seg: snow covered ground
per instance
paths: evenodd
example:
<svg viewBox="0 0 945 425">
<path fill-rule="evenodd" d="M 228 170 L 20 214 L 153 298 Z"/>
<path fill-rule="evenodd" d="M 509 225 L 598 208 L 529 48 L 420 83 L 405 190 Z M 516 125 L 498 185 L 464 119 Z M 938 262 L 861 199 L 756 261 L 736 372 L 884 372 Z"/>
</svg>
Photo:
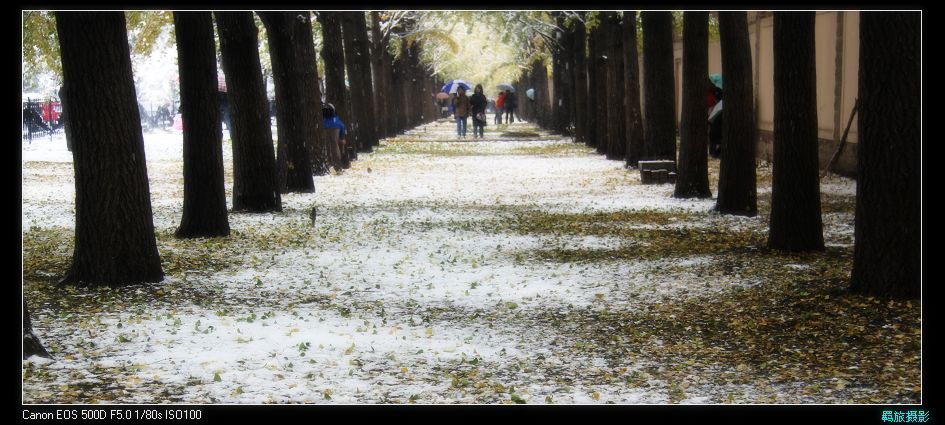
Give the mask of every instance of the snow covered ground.
<svg viewBox="0 0 945 425">
<path fill-rule="evenodd" d="M 713 403 L 770 401 L 757 386 L 735 383 L 718 385 L 696 376 L 670 383 L 655 372 L 663 368 L 642 351 L 615 356 L 583 349 L 584 336 L 548 322 L 547 317 L 575 311 L 633 312 L 670 299 L 696 299 L 759 283 L 750 276 L 728 275 L 707 283 L 694 270 L 718 261 L 711 253 L 685 257 L 561 262 L 531 256 L 532 252 L 612 251 L 647 243 L 615 234 L 562 235 L 483 228 L 529 214 L 590 214 L 635 211 L 659 214 L 687 214 L 691 218 L 665 223 L 622 223 L 640 229 L 733 229 L 765 235 L 766 217 L 728 217 L 710 213 L 715 201 L 671 199 L 672 185 L 640 185 L 639 174 L 571 142 L 548 135 L 510 140 L 490 130 L 491 141 L 452 141 L 447 123 L 436 123 L 384 144 L 372 154 L 363 154 L 344 174 L 315 177 L 316 193 L 283 195 L 283 213 L 230 215 L 231 238 L 183 242 L 169 237 L 180 221 L 182 202 L 181 135 L 174 132 L 144 134 L 157 244 L 164 260 L 193 266 L 172 269 L 162 283 L 122 289 L 54 288 L 51 282 L 65 270 L 23 270 L 35 292 L 65 291 L 68 299 L 105 299 L 101 308 L 83 312 L 40 300 L 31 306 L 36 333 L 56 357 L 51 361 L 35 358 L 24 362 L 23 402 L 214 403 L 631 403 Z M 63 244 L 49 254 L 68 261 L 74 220 L 74 192 L 71 157 L 61 136 L 23 144 L 23 232 L 57 231 Z M 852 214 L 825 214 L 827 244 L 852 244 Z M 822 187 L 825 193 L 852 198 L 855 182 L 831 176 Z M 231 152 L 228 140 L 224 148 L 228 202 L 232 186 Z M 788 393 L 778 401 L 811 402 L 786 388 L 767 391 Z M 785 264 L 785 270 L 801 272 L 807 265 Z M 314 226 L 307 216 L 311 207 L 319 211 Z M 521 122 L 510 129 L 538 131 Z M 209 257 L 218 267 L 202 266 Z"/>
</svg>

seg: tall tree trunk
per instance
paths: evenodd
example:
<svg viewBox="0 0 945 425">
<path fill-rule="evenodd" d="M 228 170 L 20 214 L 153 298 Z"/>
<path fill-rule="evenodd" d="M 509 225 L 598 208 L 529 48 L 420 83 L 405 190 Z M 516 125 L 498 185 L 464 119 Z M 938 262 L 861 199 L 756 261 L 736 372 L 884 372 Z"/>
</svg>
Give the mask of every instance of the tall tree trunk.
<svg viewBox="0 0 945 425">
<path fill-rule="evenodd" d="M 620 19 L 616 12 L 608 12 L 609 17 L 605 23 L 609 35 L 610 47 L 607 53 L 608 58 L 607 84 L 608 88 L 607 98 L 608 106 L 608 134 L 609 132 L 607 158 L 613 160 L 623 160 L 626 152 L 626 142 L 624 96 L 624 78 L 623 48 L 620 36 L 621 32 Z"/>
<path fill-rule="evenodd" d="M 340 152 L 337 145 L 329 135 L 323 124 L 322 107 L 322 98 L 317 67 L 317 54 L 314 47 L 311 14 L 306 12 L 293 22 L 299 41 L 295 44 L 297 51 L 297 59 L 301 66 L 302 77 L 301 84 L 304 106 L 302 111 L 303 117 L 304 138 L 312 165 L 314 175 L 323 175 L 328 174 L 334 157 L 340 157 Z"/>
<path fill-rule="evenodd" d="M 533 69 L 532 74 L 533 79 L 532 83 L 536 89 L 536 110 L 537 120 L 540 126 L 547 129 L 551 129 L 553 124 L 553 118 L 551 108 L 551 94 L 548 89 L 548 75 L 546 66 L 544 62 L 540 60 L 536 60 L 533 64 Z"/>
<path fill-rule="evenodd" d="M 644 131 L 640 99 L 640 92 L 636 11 L 624 11 L 624 16 L 622 24 L 623 30 L 622 40 L 624 49 L 624 59 L 625 69 L 624 76 L 626 107 L 625 113 L 626 119 L 625 127 L 627 135 L 626 158 L 626 165 L 636 167 L 641 156 L 644 143 Z"/>
<path fill-rule="evenodd" d="M 572 53 L 573 65 L 574 106 L 576 142 L 588 144 L 587 126 L 588 104 L 587 80 L 588 78 L 587 72 L 586 49 L 586 31 L 583 19 L 585 12 L 579 12 L 581 19 L 577 19 L 573 21 Z"/>
<path fill-rule="evenodd" d="M 587 43 L 586 70 L 588 82 L 586 99 L 587 103 L 586 124 L 587 128 L 586 135 L 586 145 L 590 147 L 597 147 L 600 143 L 600 139 L 603 132 L 599 127 L 606 123 L 599 115 L 600 100 L 597 93 L 598 86 L 601 78 L 601 71 L 598 61 L 599 52 L 597 46 L 599 42 L 600 34 L 600 22 L 598 18 L 596 25 L 587 30 Z M 588 12 L 600 15 L 601 12 Z"/>
<path fill-rule="evenodd" d="M 644 71 L 644 85 L 645 107 L 643 159 L 650 160 L 676 160 L 676 148 L 674 94 L 673 28 L 673 20 L 671 12 L 642 12 Z"/>
<path fill-rule="evenodd" d="M 397 59 L 400 62 L 398 79 L 400 84 L 399 105 L 401 108 L 401 132 L 411 128 L 413 115 L 411 97 L 412 97 L 411 88 L 412 84 L 411 79 L 412 70 L 410 64 L 410 56 L 408 43 L 405 39 L 401 39 L 400 49 L 400 53 Z"/>
<path fill-rule="evenodd" d="M 306 137 L 310 132 L 305 129 L 312 122 L 306 122 L 306 108 L 303 66 L 298 55 L 300 51 L 299 43 L 312 43 L 311 36 L 306 40 L 298 34 L 299 26 L 293 25 L 300 17 L 310 25 L 307 12 L 262 12 L 258 13 L 266 28 L 276 94 L 277 112 L 277 166 L 279 175 L 280 189 L 283 193 L 294 192 L 310 193 L 314 191 L 313 175 Z"/>
<path fill-rule="evenodd" d="M 344 44 L 345 67 L 348 73 L 349 88 L 352 116 L 348 125 L 356 139 L 352 141 L 352 146 L 359 152 L 371 152 L 373 147 L 374 129 L 374 113 L 371 101 L 371 79 L 370 52 L 367 42 L 367 27 L 364 23 L 364 12 L 357 11 L 353 12 L 340 12 L 342 40 Z"/>
<path fill-rule="evenodd" d="M 595 145 L 597 153 L 606 154 L 609 144 L 609 123 L 610 115 L 607 109 L 607 94 L 609 90 L 607 86 L 607 66 L 608 60 L 607 56 L 610 44 L 610 35 L 608 31 L 606 12 L 598 12 L 598 22 L 594 30 L 596 34 L 596 43 L 593 52 L 593 65 L 597 70 L 597 74 L 594 79 L 594 93 L 591 98 L 594 104 L 597 128 L 596 132 L 597 140 Z"/>
<path fill-rule="evenodd" d="M 410 110 L 410 128 L 416 127 L 422 120 L 422 103 L 423 99 L 422 95 L 424 90 L 421 82 L 422 78 L 422 72 L 419 61 L 419 43 L 414 43 L 408 46 L 408 62 L 409 66 L 408 85 L 409 94 L 408 99 Z"/>
<path fill-rule="evenodd" d="M 364 152 L 371 152 L 378 143 L 375 127 L 375 119 L 373 105 L 374 90 L 371 77 L 371 55 L 366 22 L 364 12 L 357 11 L 353 12 L 342 12 L 343 18 L 343 32 L 346 41 L 345 49 L 348 53 L 346 57 L 348 64 L 348 73 L 351 78 L 358 81 L 356 86 L 352 88 L 352 103 L 358 111 L 355 116 L 359 119 L 356 123 L 361 140 L 359 148 Z M 347 46 L 349 39 L 351 46 Z"/>
<path fill-rule="evenodd" d="M 32 356 L 37 356 L 47 358 L 51 358 L 51 356 L 34 333 L 32 328 L 30 316 L 25 298 L 23 298 L 23 311 L 22 322 L 23 344 L 23 360 L 25 360 Z"/>
<path fill-rule="evenodd" d="M 526 99 L 525 101 L 520 103 L 518 110 L 519 116 L 524 120 L 532 122 L 536 122 L 534 115 L 534 108 L 536 101 Z M 526 87 L 535 89 L 533 93 L 536 98 L 538 92 L 533 83 L 531 77 L 531 69 L 528 69 L 520 75 L 519 79 L 513 83 L 518 87 Z"/>
<path fill-rule="evenodd" d="M 72 264 L 62 283 L 121 285 L 144 282 L 160 282 L 164 276 L 155 239 L 143 140 L 135 92 L 123 12 L 55 12 L 64 81 L 69 89 L 76 191 L 75 241 Z"/>
<path fill-rule="evenodd" d="M 745 12 L 719 12 L 719 22 L 722 56 L 722 68 L 725 81 L 724 107 L 722 113 L 722 156 L 720 165 L 718 194 L 716 210 L 723 214 L 753 216 L 757 214 L 756 169 L 755 171 L 756 139 L 755 117 L 753 105 L 751 56 Z"/>
<path fill-rule="evenodd" d="M 555 16 L 556 25 L 558 29 L 553 32 L 558 45 L 553 47 L 552 51 L 553 63 L 553 96 L 552 109 L 554 116 L 553 131 L 565 135 L 569 133 L 568 129 L 571 125 L 570 108 L 572 100 L 570 94 L 570 79 L 569 62 L 570 40 L 569 31 L 565 29 L 565 18 L 563 12 L 552 12 Z"/>
<path fill-rule="evenodd" d="M 66 140 L 67 150 L 72 151 L 72 134 L 70 121 L 71 115 L 69 109 L 68 90 L 64 83 L 60 88 L 58 93 L 60 100 L 61 109 L 60 120 L 62 124 L 63 130 Z"/>
<path fill-rule="evenodd" d="M 387 98 L 387 107 L 390 118 L 391 127 L 393 130 L 393 135 L 397 135 L 402 133 L 406 127 L 404 121 L 403 89 L 402 70 L 404 61 L 402 55 L 396 58 L 392 58 L 390 70 L 390 92 Z"/>
<path fill-rule="evenodd" d="M 175 234 L 178 238 L 194 238 L 228 236 L 230 231 L 228 222 L 223 170 L 221 120 L 218 104 L 219 95 L 212 18 L 211 12 L 173 12 L 178 53 L 182 121 L 186 123 L 183 132 L 183 159 L 184 191 L 183 214 L 181 223 Z"/>
<path fill-rule="evenodd" d="M 684 12 L 683 50 L 683 80 L 682 107 L 680 129 L 680 148 L 674 197 L 679 198 L 711 198 L 708 179 L 708 163 L 707 146 L 708 130 L 706 98 L 708 88 L 708 12 L 688 12 Z"/>
<path fill-rule="evenodd" d="M 383 36 L 379 26 L 381 25 L 379 12 L 372 10 L 371 15 L 372 24 L 371 29 L 371 39 L 372 43 L 371 52 L 371 60 L 374 88 L 372 95 L 373 106 L 374 108 L 377 137 L 373 142 L 373 146 L 378 146 L 380 138 L 389 137 L 389 132 L 387 118 L 387 110 L 385 102 L 388 92 L 388 80 L 387 75 L 389 72 L 385 66 L 386 56 L 387 37 Z"/>
<path fill-rule="evenodd" d="M 921 14 L 917 12 L 860 12 L 859 94 L 857 190 L 854 257 L 851 288 L 854 292 L 878 296 L 917 299 L 921 294 L 921 102 Z"/>
<path fill-rule="evenodd" d="M 819 184 L 814 27 L 815 12 L 775 12 L 773 19 L 774 87 L 774 133 L 771 212 L 768 245 L 772 248 L 787 251 L 818 251 L 824 249 Z"/>
<path fill-rule="evenodd" d="M 281 211 L 281 195 L 279 190 L 266 89 L 261 70 L 258 49 L 258 31 L 251 12 L 214 12 L 219 34 L 223 68 L 232 109 L 232 127 L 231 131 L 233 155 L 233 211 L 263 212 Z"/>
<path fill-rule="evenodd" d="M 333 104 L 338 115 L 345 124 L 348 132 L 347 139 L 349 147 L 346 152 L 341 152 L 342 167 L 347 169 L 351 166 L 350 162 L 356 158 L 358 136 L 351 123 L 357 119 L 353 115 L 351 105 L 350 96 L 345 85 L 345 59 L 341 29 L 341 19 L 340 12 L 319 12 L 318 19 L 321 26 L 323 41 L 323 45 L 321 53 L 325 66 L 325 101 Z"/>
</svg>

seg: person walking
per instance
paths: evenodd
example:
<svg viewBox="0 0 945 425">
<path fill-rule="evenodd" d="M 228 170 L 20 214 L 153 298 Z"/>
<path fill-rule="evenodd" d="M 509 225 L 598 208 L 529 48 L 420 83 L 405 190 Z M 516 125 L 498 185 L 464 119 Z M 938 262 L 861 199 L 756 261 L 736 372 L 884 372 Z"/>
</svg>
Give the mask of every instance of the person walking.
<svg viewBox="0 0 945 425">
<path fill-rule="evenodd" d="M 488 101 L 483 93 L 483 88 L 481 84 L 477 84 L 474 90 L 474 94 L 471 96 L 470 100 L 473 123 L 473 129 L 474 137 L 484 138 L 484 127 L 486 124 L 486 119 L 485 112 Z"/>
<path fill-rule="evenodd" d="M 504 108 L 506 116 L 506 120 L 507 124 L 511 124 L 514 120 L 514 113 L 517 106 L 517 99 L 515 94 L 510 90 L 506 90 L 505 95 L 505 103 Z"/>
<path fill-rule="evenodd" d="M 505 99 L 506 95 L 505 92 L 501 92 L 497 98 L 495 102 L 495 124 L 502 124 L 502 118 Z"/>
<path fill-rule="evenodd" d="M 471 109 L 470 99 L 466 96 L 466 92 L 464 88 L 460 87 L 457 90 L 457 95 L 453 100 L 454 114 L 457 124 L 457 135 L 461 138 L 465 138 L 467 130 L 468 119 Z"/>
<path fill-rule="evenodd" d="M 330 103 L 324 103 L 322 111 L 324 128 L 328 131 L 332 142 L 338 147 L 339 157 L 335 157 L 334 149 L 331 149 L 330 153 L 333 158 L 333 166 L 337 174 L 343 173 L 341 169 L 350 168 L 350 160 L 348 154 L 348 144 L 346 139 L 347 133 L 345 124 L 340 118 L 337 113 L 334 106 Z"/>
</svg>

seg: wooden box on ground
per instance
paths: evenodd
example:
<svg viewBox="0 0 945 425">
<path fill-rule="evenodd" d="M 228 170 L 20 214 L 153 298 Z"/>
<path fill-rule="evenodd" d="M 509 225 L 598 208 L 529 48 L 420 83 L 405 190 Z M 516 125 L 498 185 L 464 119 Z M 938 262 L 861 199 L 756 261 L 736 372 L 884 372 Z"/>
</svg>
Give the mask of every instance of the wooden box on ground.
<svg viewBox="0 0 945 425">
<path fill-rule="evenodd" d="M 641 176 L 641 184 L 652 184 L 675 183 L 676 173 L 676 166 L 674 161 L 666 160 L 654 160 L 650 161 L 639 161 L 639 165 Z"/>
</svg>

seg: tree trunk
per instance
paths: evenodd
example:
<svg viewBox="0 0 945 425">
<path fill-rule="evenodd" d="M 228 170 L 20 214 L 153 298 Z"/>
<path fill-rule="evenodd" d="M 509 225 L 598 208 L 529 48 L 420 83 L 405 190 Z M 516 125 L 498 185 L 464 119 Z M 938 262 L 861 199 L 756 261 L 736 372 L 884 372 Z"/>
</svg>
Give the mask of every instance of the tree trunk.
<svg viewBox="0 0 945 425">
<path fill-rule="evenodd" d="M 775 12 L 773 19 L 774 87 L 774 127 L 771 213 L 768 246 L 782 251 L 824 251 L 819 184 L 814 28 L 815 12 Z"/>
<path fill-rule="evenodd" d="M 69 89 L 76 191 L 75 243 L 72 264 L 62 282 L 67 283 L 121 285 L 144 282 L 160 282 L 164 276 L 155 240 L 145 156 L 123 12 L 55 12 L 64 81 Z"/>
<path fill-rule="evenodd" d="M 553 48 L 553 96 L 552 109 L 555 117 L 553 131 L 563 135 L 570 135 L 570 128 L 573 124 L 571 118 L 571 108 L 573 101 L 571 94 L 570 57 L 571 46 L 570 37 L 570 30 L 565 29 L 565 18 L 563 12 L 554 12 L 556 23 L 559 29 L 553 32 L 559 45 Z M 520 99 L 526 101 L 528 99 Z"/>
<path fill-rule="evenodd" d="M 679 198 L 711 198 L 708 179 L 708 163 L 707 146 L 708 130 L 706 96 L 708 88 L 708 12 L 688 12 L 684 12 L 683 50 L 683 89 L 680 131 L 680 148 L 674 197 Z"/>
<path fill-rule="evenodd" d="M 69 111 L 68 88 L 63 84 L 60 88 L 58 93 L 60 100 L 61 110 L 60 119 L 66 140 L 67 150 L 72 151 L 72 135 L 70 122 L 71 114 Z"/>
<path fill-rule="evenodd" d="M 358 81 L 352 90 L 352 104 L 356 107 L 358 122 L 354 123 L 361 138 L 359 148 L 363 152 L 371 152 L 378 143 L 375 127 L 375 119 L 373 105 L 374 90 L 371 77 L 371 55 L 366 22 L 364 12 L 357 11 L 355 12 L 342 12 L 343 18 L 342 24 L 346 42 L 345 47 L 347 53 L 346 58 L 349 64 L 348 69 L 348 75 L 354 80 Z M 351 46 L 347 46 L 350 39 Z"/>
<path fill-rule="evenodd" d="M 405 130 L 404 116 L 403 93 L 403 81 L 401 77 L 403 66 L 403 57 L 399 56 L 392 60 L 390 70 L 390 92 L 387 98 L 387 106 L 390 117 L 390 121 L 394 136 L 401 134 Z"/>
<path fill-rule="evenodd" d="M 607 54 L 608 60 L 607 84 L 608 88 L 607 98 L 608 104 L 608 134 L 609 132 L 607 158 L 613 160 L 623 160 L 626 152 L 625 110 L 624 105 L 624 77 L 623 48 L 620 36 L 621 32 L 620 18 L 616 12 L 608 12 L 609 18 L 605 23 L 609 35 L 610 47 Z"/>
<path fill-rule="evenodd" d="M 306 106 L 302 109 L 304 137 L 312 166 L 314 175 L 327 175 L 332 162 L 333 155 L 340 156 L 337 145 L 324 127 L 322 112 L 322 98 L 317 67 L 317 56 L 313 42 L 313 33 L 310 13 L 304 12 L 303 19 L 297 19 L 293 21 L 300 42 L 296 43 L 297 55 L 301 68 L 303 77 L 301 82 L 303 101 Z"/>
<path fill-rule="evenodd" d="M 596 151 L 600 154 L 606 154 L 609 148 L 610 138 L 610 121 L 612 117 L 608 107 L 608 93 L 610 89 L 608 85 L 608 69 L 610 44 L 612 36 L 608 30 L 608 12 L 598 12 L 598 23 L 595 29 L 597 33 L 593 64 L 598 70 L 595 83 L 594 101 L 597 118 L 597 136 Z"/>
<path fill-rule="evenodd" d="M 401 45 L 400 58 L 402 66 L 400 67 L 401 73 L 399 77 L 401 81 L 401 94 L 400 98 L 403 126 L 403 130 L 409 130 L 413 125 L 413 119 L 412 84 L 411 79 L 413 71 L 411 64 L 409 43 L 405 39 L 401 39 Z"/>
<path fill-rule="evenodd" d="M 300 50 L 299 43 L 311 43 L 311 36 L 306 39 L 298 34 L 299 27 L 293 24 L 301 16 L 309 26 L 308 12 L 258 12 L 260 17 L 266 27 L 276 93 L 277 113 L 277 163 L 281 193 L 296 192 L 309 193 L 314 192 L 313 176 L 306 135 L 311 132 L 305 130 L 305 126 L 315 124 L 306 121 L 306 108 L 303 66 L 298 55 Z"/>
<path fill-rule="evenodd" d="M 636 167 L 641 156 L 644 142 L 644 130 L 641 111 L 638 54 L 638 48 L 636 20 L 636 12 L 630 11 L 624 11 L 623 28 L 624 59 L 625 69 L 624 75 L 625 93 L 625 112 L 626 120 L 625 127 L 627 135 L 626 158 L 626 165 Z"/>
<path fill-rule="evenodd" d="M 546 65 L 542 60 L 537 60 L 533 63 L 531 75 L 533 79 L 532 84 L 535 88 L 536 96 L 536 120 L 540 126 L 547 129 L 551 129 L 553 124 L 553 118 L 551 108 L 551 97 L 548 88 L 548 75 Z"/>
<path fill-rule="evenodd" d="M 258 31 L 251 12 L 214 12 L 219 35 L 222 60 L 232 111 L 232 127 L 231 131 L 233 155 L 233 211 L 261 212 L 282 211 L 271 129 L 271 124 L 265 85 L 262 75 L 258 50 Z"/>
<path fill-rule="evenodd" d="M 422 72 L 419 60 L 419 43 L 414 43 L 408 46 L 408 65 L 409 69 L 408 78 L 408 88 L 409 92 L 408 99 L 410 111 L 410 128 L 415 127 L 421 123 L 423 114 L 423 109 L 422 105 L 423 99 L 422 95 L 424 90 L 422 84 Z"/>
<path fill-rule="evenodd" d="M 586 71 L 588 80 L 586 102 L 587 102 L 586 117 L 586 145 L 595 148 L 599 145 L 601 136 L 603 133 L 599 127 L 606 122 L 599 115 L 599 108 L 600 104 L 597 92 L 601 77 L 601 71 L 598 61 L 599 52 L 597 46 L 599 42 L 600 34 L 600 24 L 599 19 L 596 26 L 591 27 L 587 32 L 587 42 Z M 601 12 L 590 12 L 598 14 Z"/>
<path fill-rule="evenodd" d="M 586 30 L 583 20 L 584 12 L 580 12 L 581 18 L 573 21 L 572 54 L 573 62 L 573 79 L 575 106 L 574 112 L 575 120 L 575 131 L 576 135 L 575 142 L 588 144 L 587 126 L 588 104 L 587 80 L 588 80 L 586 60 Z"/>
<path fill-rule="evenodd" d="M 917 12 L 860 12 L 859 97 L 857 187 L 854 258 L 851 287 L 854 292 L 886 297 L 919 299 L 921 292 L 921 111 L 921 14 Z"/>
<path fill-rule="evenodd" d="M 388 72 L 385 66 L 386 54 L 387 38 L 382 35 L 380 28 L 380 17 L 378 11 L 371 11 L 372 24 L 371 29 L 371 39 L 372 43 L 371 52 L 371 60 L 374 88 L 372 95 L 373 106 L 375 114 L 376 132 L 377 137 L 373 142 L 373 146 L 378 146 L 380 138 L 389 137 L 389 132 L 387 118 L 387 109 L 384 103 L 388 94 L 388 80 L 387 76 Z"/>
<path fill-rule="evenodd" d="M 325 100 L 334 105 L 337 114 L 346 125 L 348 146 L 345 152 L 341 152 L 342 167 L 346 169 L 351 167 L 351 161 L 356 159 L 358 135 L 351 123 L 357 119 L 353 116 L 350 98 L 345 83 L 345 59 L 341 29 L 341 19 L 340 12 L 319 12 L 318 19 L 321 26 L 323 41 L 323 45 L 321 53 L 325 67 Z"/>
<path fill-rule="evenodd" d="M 182 121 L 186 123 L 183 132 L 183 159 L 184 191 L 183 214 L 180 226 L 174 234 L 180 238 L 195 238 L 228 236 L 230 231 L 228 223 L 223 171 L 221 123 L 218 86 L 212 16 L 210 12 L 173 12 L 177 43 Z"/>
<path fill-rule="evenodd" d="M 676 148 L 674 94 L 673 26 L 672 12 L 642 12 L 643 40 L 645 114 L 644 143 L 642 157 L 647 160 L 676 160 Z"/>
<path fill-rule="evenodd" d="M 23 361 L 34 355 L 39 357 L 50 358 L 52 357 L 44 347 L 38 337 L 34 334 L 28 309 L 25 297 L 23 303 L 22 329 L 23 337 Z"/>
<path fill-rule="evenodd" d="M 756 172 L 755 168 L 756 138 L 755 116 L 753 106 L 751 56 L 745 12 L 719 12 L 719 27 L 721 43 L 722 67 L 725 83 L 724 106 L 722 113 L 722 156 L 720 165 L 718 194 L 716 210 L 723 214 L 753 216 L 757 214 Z"/>
</svg>

